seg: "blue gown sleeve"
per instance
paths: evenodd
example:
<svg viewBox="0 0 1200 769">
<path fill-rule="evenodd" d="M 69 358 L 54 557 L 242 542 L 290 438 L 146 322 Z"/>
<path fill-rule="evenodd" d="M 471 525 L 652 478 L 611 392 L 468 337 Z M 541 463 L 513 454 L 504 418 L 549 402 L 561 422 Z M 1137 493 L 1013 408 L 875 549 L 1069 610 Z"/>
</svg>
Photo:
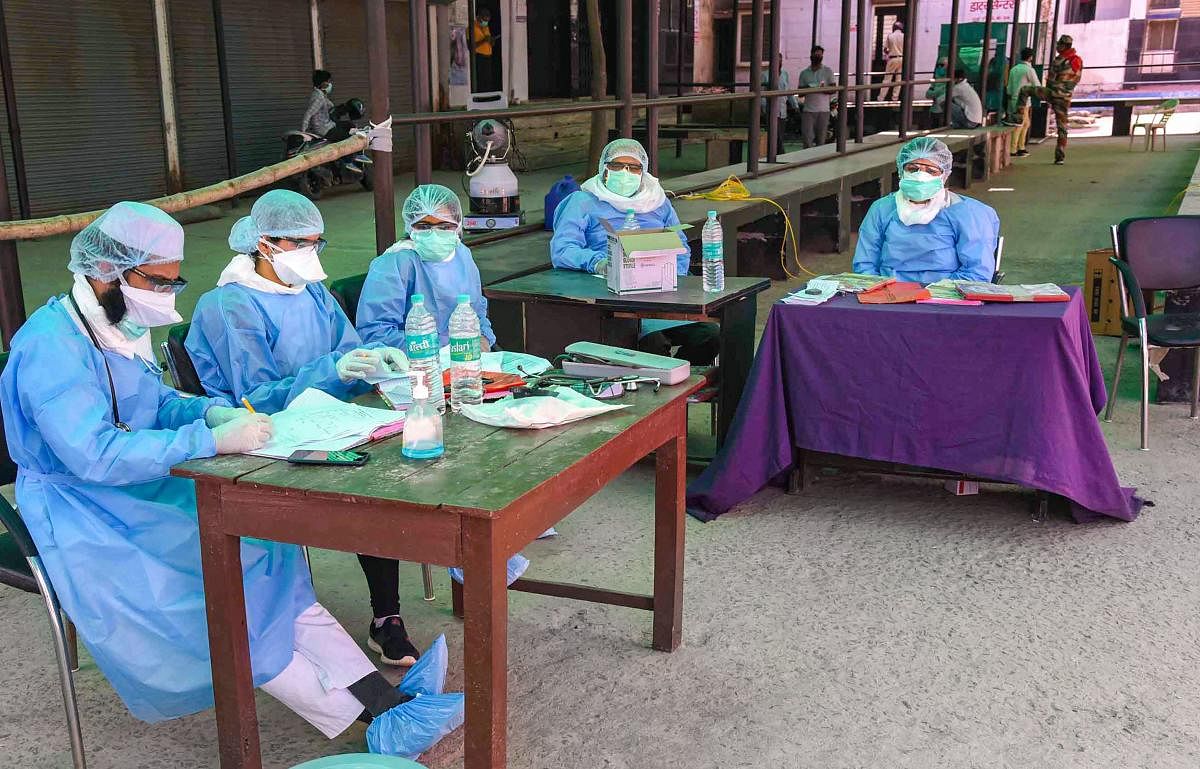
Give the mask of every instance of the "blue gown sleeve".
<svg viewBox="0 0 1200 769">
<path fill-rule="evenodd" d="M 467 260 L 469 264 L 469 270 L 472 300 L 471 304 L 479 319 L 482 336 L 488 341 L 489 345 L 495 345 L 496 337 L 488 315 L 488 302 L 482 291 L 482 281 L 478 268 L 469 249 L 464 245 L 459 247 L 466 251 Z"/>
<path fill-rule="evenodd" d="M 683 246 L 688 249 L 687 253 L 678 255 L 677 258 L 677 275 L 686 275 L 690 269 L 691 259 L 691 253 L 689 244 L 685 233 L 681 229 L 678 233 Z M 669 200 L 663 204 L 663 227 L 666 228 L 679 225 L 681 221 Z"/>
<path fill-rule="evenodd" d="M 229 402 L 222 398 L 184 397 L 177 391 L 159 382 L 158 426 L 167 429 L 178 429 L 184 426 L 205 418 L 208 410 L 215 406 L 232 406 Z"/>
<path fill-rule="evenodd" d="M 872 204 L 860 227 L 854 256 L 852 262 L 852 271 L 859 274 L 874 275 L 879 275 L 882 256 L 882 239 L 885 223 L 881 214 L 883 197 Z"/>
<path fill-rule="evenodd" d="M 252 303 L 235 292 L 223 292 L 218 301 L 195 313 L 192 324 L 201 328 L 201 334 L 189 333 L 187 347 L 193 358 L 208 358 L 224 376 L 231 390 L 228 394 L 237 403 L 244 397 L 259 411 L 270 414 L 283 410 L 293 398 L 311 386 L 343 399 L 351 394 L 348 386 L 342 383 L 336 372 L 336 363 L 342 353 L 335 351 L 315 356 L 311 362 L 303 366 L 293 375 L 285 376 L 279 369 L 267 335 L 264 317 Z M 225 395 L 207 379 L 198 364 L 197 369 L 206 391 L 219 398 Z M 329 339 L 312 339 L 311 346 L 314 351 L 329 349 Z"/>
<path fill-rule="evenodd" d="M 960 267 L 949 275 L 949 279 L 989 282 L 993 279 L 995 271 L 995 252 L 999 231 L 999 219 L 993 208 L 973 201 L 968 214 L 956 221 L 956 250 Z"/>
<path fill-rule="evenodd" d="M 36 425 L 41 438 L 70 472 L 85 482 L 115 486 L 137 484 L 167 477 L 172 466 L 188 460 L 214 456 L 216 452 L 212 431 L 200 420 L 185 421 L 179 429 L 159 429 L 124 432 L 113 424 L 107 381 L 102 384 L 96 373 L 84 362 L 96 353 L 82 348 L 66 356 L 58 346 L 34 346 L 23 351 L 21 365 L 22 379 L 31 385 L 20 389 L 23 410 Z M 183 418 L 184 412 L 168 412 L 168 416 Z"/>
<path fill-rule="evenodd" d="M 410 270 L 406 276 L 400 268 L 400 260 L 397 254 L 386 252 L 372 261 L 359 300 L 356 317 L 357 331 L 364 343 L 405 349 L 404 322 L 408 311 L 409 297 L 413 291 L 413 276 Z"/>
<path fill-rule="evenodd" d="M 591 218 L 586 209 L 589 197 L 586 192 L 576 191 L 566 198 L 556 209 L 554 220 L 554 230 L 550 245 L 552 266 L 559 268 L 593 272 L 597 263 L 608 255 L 606 250 L 593 250 L 587 246 L 587 231 Z"/>
</svg>

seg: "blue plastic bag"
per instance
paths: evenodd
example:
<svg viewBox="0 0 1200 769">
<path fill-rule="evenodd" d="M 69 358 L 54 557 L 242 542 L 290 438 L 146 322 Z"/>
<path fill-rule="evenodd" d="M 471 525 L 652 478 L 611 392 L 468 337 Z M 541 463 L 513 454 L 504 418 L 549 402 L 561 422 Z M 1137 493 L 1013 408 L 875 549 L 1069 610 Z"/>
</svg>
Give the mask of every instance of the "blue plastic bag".
<svg viewBox="0 0 1200 769">
<path fill-rule="evenodd" d="M 511 557 L 507 563 L 507 579 L 506 584 L 510 585 L 524 574 L 530 565 L 530 561 L 522 555 L 518 553 Z M 451 578 L 456 582 L 463 585 L 463 573 L 461 567 L 450 567 L 448 570 Z"/>
<path fill-rule="evenodd" d="M 424 695 L 443 694 L 448 661 L 448 652 L 444 635 L 439 635 L 431 645 L 408 670 L 397 687 L 399 693 L 413 697 Z"/>
<path fill-rule="evenodd" d="M 374 754 L 394 756 L 415 760 L 444 737 L 463 724 L 465 717 L 465 697 L 462 692 L 419 696 L 412 700 L 396 706 L 372 720 L 366 731 L 367 749 Z"/>
<path fill-rule="evenodd" d="M 571 194 L 580 189 L 580 185 L 571 175 L 567 175 L 554 184 L 544 198 L 544 229 L 548 231 L 553 230 L 553 225 L 555 210 L 562 201 Z"/>
</svg>

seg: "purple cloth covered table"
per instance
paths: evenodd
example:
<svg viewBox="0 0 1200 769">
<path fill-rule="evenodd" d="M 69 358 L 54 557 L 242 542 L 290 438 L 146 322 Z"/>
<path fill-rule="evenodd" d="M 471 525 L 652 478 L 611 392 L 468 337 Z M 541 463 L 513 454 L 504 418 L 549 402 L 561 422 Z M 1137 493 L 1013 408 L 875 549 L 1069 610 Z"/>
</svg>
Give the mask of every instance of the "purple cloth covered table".
<svg viewBox="0 0 1200 769">
<path fill-rule="evenodd" d="M 1105 385 L 1078 288 L 1071 287 L 1071 302 L 994 304 L 976 307 L 923 304 L 861 305 L 854 296 L 842 296 L 816 307 L 774 304 L 730 433 L 714 463 L 688 488 L 688 512 L 710 521 L 792 469 L 794 448 L 944 470 L 1047 491 L 1070 499 L 1077 522 L 1103 515 L 1133 521 L 1143 502 L 1120 485 L 1096 417 L 1106 400 Z"/>
</svg>

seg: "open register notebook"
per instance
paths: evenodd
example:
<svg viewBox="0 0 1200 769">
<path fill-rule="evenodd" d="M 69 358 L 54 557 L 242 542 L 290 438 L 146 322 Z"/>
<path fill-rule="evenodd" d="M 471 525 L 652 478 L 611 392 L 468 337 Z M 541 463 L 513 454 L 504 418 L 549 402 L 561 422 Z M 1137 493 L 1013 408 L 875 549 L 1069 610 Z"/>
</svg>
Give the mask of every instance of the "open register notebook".
<svg viewBox="0 0 1200 769">
<path fill-rule="evenodd" d="M 272 416 L 275 432 L 271 440 L 262 448 L 248 453 L 255 456 L 285 459 L 298 450 L 313 450 L 336 451 L 346 450 L 400 431 L 403 426 L 403 415 L 391 410 L 372 408 L 344 402 L 319 390 L 309 388 L 296 397 L 286 409 Z"/>
</svg>

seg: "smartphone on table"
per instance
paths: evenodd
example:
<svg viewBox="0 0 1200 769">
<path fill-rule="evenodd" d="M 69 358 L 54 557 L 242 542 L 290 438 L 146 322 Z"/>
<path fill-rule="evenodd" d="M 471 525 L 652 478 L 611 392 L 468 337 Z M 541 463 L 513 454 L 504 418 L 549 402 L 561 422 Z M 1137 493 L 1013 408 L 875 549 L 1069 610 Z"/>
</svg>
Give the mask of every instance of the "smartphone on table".
<svg viewBox="0 0 1200 769">
<path fill-rule="evenodd" d="M 369 453 L 348 450 L 340 451 L 306 450 L 298 450 L 289 456 L 287 462 L 297 464 L 327 465 L 340 466 L 364 466 L 369 458 Z"/>
</svg>

